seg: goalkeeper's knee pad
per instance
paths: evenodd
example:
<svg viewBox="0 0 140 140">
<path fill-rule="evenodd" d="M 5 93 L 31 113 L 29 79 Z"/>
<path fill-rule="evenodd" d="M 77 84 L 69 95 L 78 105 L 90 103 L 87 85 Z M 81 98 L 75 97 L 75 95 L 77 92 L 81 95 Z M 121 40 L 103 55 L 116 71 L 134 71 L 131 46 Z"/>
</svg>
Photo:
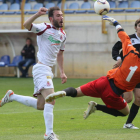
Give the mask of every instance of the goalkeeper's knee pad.
<svg viewBox="0 0 140 140">
<path fill-rule="evenodd" d="M 69 87 L 69 88 L 62 90 L 66 92 L 66 96 L 76 97 L 77 95 L 77 90 L 75 88 L 71 87 Z"/>
</svg>

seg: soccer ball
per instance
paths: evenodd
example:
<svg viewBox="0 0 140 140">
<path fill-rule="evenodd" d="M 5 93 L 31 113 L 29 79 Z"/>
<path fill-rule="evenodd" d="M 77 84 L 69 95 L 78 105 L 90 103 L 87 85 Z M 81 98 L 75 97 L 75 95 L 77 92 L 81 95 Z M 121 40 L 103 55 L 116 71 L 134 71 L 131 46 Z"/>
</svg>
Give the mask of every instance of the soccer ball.
<svg viewBox="0 0 140 140">
<path fill-rule="evenodd" d="M 97 14 L 101 15 L 105 15 L 109 12 L 110 8 L 110 6 L 108 2 L 106 1 L 108 0 L 98 0 L 96 1 L 95 1 L 94 5 L 94 9 Z"/>
</svg>

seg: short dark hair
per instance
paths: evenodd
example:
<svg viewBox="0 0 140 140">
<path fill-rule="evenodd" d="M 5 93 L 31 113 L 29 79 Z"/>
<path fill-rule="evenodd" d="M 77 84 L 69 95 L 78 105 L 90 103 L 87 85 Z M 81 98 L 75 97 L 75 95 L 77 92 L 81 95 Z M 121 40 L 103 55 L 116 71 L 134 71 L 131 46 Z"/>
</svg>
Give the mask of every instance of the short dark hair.
<svg viewBox="0 0 140 140">
<path fill-rule="evenodd" d="M 26 37 L 26 41 L 29 40 L 30 40 L 31 44 L 32 43 L 32 39 L 28 37 L 27 39 Z"/>
<path fill-rule="evenodd" d="M 53 17 L 53 14 L 55 10 L 60 10 L 60 8 L 58 7 L 51 7 L 50 9 L 49 7 L 48 14 L 48 18 Z"/>
<path fill-rule="evenodd" d="M 140 22 L 140 18 L 136 20 L 135 23 L 135 29 L 137 26 Z M 135 47 L 138 52 L 140 53 L 140 49 L 140 47 Z M 139 53 L 139 58 L 140 56 L 140 55 Z"/>
<path fill-rule="evenodd" d="M 137 26 L 140 22 L 140 18 L 136 20 L 135 23 L 135 27 L 137 27 Z"/>
</svg>

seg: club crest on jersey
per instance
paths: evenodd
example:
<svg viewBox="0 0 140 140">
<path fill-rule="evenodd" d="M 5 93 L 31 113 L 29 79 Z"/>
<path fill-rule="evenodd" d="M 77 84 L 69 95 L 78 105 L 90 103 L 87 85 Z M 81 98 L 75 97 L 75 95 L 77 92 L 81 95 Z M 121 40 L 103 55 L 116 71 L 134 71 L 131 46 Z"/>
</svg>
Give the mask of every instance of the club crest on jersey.
<svg viewBox="0 0 140 140">
<path fill-rule="evenodd" d="M 47 82 L 47 86 L 51 86 L 51 84 L 48 80 Z"/>
<path fill-rule="evenodd" d="M 39 30 L 40 29 L 36 28 L 36 32 L 39 32 Z"/>
</svg>

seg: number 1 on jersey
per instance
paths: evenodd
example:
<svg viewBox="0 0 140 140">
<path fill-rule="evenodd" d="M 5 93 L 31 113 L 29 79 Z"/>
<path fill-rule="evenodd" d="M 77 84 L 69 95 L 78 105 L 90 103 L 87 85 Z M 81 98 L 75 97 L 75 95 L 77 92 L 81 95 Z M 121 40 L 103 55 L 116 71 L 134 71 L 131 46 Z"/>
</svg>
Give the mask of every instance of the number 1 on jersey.
<svg viewBox="0 0 140 140">
<path fill-rule="evenodd" d="M 131 79 L 136 70 L 137 70 L 138 66 L 134 66 L 133 68 L 132 66 L 128 69 L 130 69 L 130 71 L 126 79 L 127 82 L 130 82 Z"/>
</svg>

